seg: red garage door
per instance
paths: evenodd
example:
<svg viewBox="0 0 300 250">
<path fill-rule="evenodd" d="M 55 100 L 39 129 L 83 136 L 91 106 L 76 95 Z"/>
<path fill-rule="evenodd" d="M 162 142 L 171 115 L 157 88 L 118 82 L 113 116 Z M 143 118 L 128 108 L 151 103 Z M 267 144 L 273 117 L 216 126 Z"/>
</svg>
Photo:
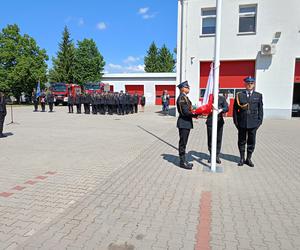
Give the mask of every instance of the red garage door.
<svg viewBox="0 0 300 250">
<path fill-rule="evenodd" d="M 137 93 L 139 96 L 139 97 L 143 96 L 141 95 L 144 95 L 144 85 L 125 85 L 125 89 L 127 93 L 128 91 L 128 93 L 133 95 L 133 94 Z M 141 99 L 142 98 L 140 98 L 139 99 L 139 104 Z"/>
<path fill-rule="evenodd" d="M 244 88 L 244 83 L 243 79 L 249 76 L 255 76 L 255 60 L 249 60 L 245 61 L 222 61 L 220 67 L 220 93 L 229 93 L 229 98 L 230 104 L 229 111 L 227 116 L 232 116 L 233 104 L 234 96 L 235 92 L 239 91 Z M 202 95 L 206 87 L 210 69 L 211 62 L 200 62 L 200 88 Z"/>
<path fill-rule="evenodd" d="M 114 86 L 112 85 L 110 85 L 110 91 L 113 92 L 114 92 Z"/>
<path fill-rule="evenodd" d="M 295 73 L 295 77 L 294 82 L 296 83 L 300 83 L 300 61 L 297 60 L 296 62 Z"/>
<path fill-rule="evenodd" d="M 126 92 L 130 93 L 128 94 L 133 94 L 137 93 L 139 96 L 144 95 L 144 85 L 125 85 L 125 88 Z"/>
<path fill-rule="evenodd" d="M 163 93 L 164 90 L 167 90 L 169 95 L 170 95 L 170 105 L 175 105 L 176 87 L 175 85 L 156 85 L 155 88 L 156 98 L 156 100 L 155 104 L 158 105 L 162 105 L 161 97 Z"/>
</svg>

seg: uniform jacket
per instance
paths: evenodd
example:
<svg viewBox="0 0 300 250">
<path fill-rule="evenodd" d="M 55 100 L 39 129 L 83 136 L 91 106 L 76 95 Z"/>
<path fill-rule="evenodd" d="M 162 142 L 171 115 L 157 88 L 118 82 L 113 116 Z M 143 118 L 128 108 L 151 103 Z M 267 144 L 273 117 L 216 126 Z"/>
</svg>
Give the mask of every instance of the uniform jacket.
<svg viewBox="0 0 300 250">
<path fill-rule="evenodd" d="M 193 127 L 193 123 L 192 119 L 195 115 L 191 112 L 192 110 L 192 104 L 188 97 L 183 93 L 181 93 L 178 98 L 176 103 L 177 105 L 177 109 L 179 114 L 177 122 L 177 128 L 192 129 Z"/>
<path fill-rule="evenodd" d="M 234 123 L 237 127 L 238 128 L 257 128 L 262 124 L 263 120 L 263 105 L 262 94 L 261 94 L 257 92 L 253 91 L 252 95 L 248 98 L 246 90 L 239 93 L 237 93 L 234 104 L 233 113 L 233 119 Z"/>
<path fill-rule="evenodd" d="M 139 98 L 138 94 L 134 94 L 133 97 L 134 100 L 134 104 L 138 104 L 139 100 Z"/>
<path fill-rule="evenodd" d="M 223 114 L 227 112 L 228 112 L 228 104 L 224 96 L 220 96 L 219 94 L 218 99 L 218 108 L 223 110 L 222 112 L 218 114 L 218 126 L 222 126 L 224 123 Z M 209 114 L 207 118 L 206 123 L 208 126 L 212 126 L 213 114 L 211 114 L 213 113 Z"/>
</svg>

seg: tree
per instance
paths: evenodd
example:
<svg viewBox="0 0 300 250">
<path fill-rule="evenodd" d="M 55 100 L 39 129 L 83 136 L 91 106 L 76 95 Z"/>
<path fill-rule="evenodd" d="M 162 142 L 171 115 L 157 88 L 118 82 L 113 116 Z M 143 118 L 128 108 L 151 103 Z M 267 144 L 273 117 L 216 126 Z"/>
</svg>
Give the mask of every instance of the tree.
<svg viewBox="0 0 300 250">
<path fill-rule="evenodd" d="M 93 39 L 85 39 L 82 41 L 78 41 L 78 46 L 75 53 L 75 59 L 74 72 L 76 82 L 82 84 L 88 82 L 95 82 L 100 81 L 102 77 L 105 64 L 103 57 L 100 53 Z"/>
<path fill-rule="evenodd" d="M 147 52 L 147 56 L 145 56 L 144 61 L 145 67 L 145 71 L 148 72 L 159 72 L 159 66 L 158 55 L 159 55 L 157 46 L 156 46 L 155 42 L 152 42 Z"/>
<path fill-rule="evenodd" d="M 167 45 L 163 45 L 161 49 L 160 48 L 158 57 L 159 67 L 159 72 L 173 72 L 175 67 L 175 62 L 173 55 L 170 51 L 166 46 Z"/>
<path fill-rule="evenodd" d="M 59 50 L 56 58 L 52 58 L 53 63 L 53 67 L 49 72 L 49 78 L 50 82 L 74 82 L 75 77 L 74 77 L 75 55 L 75 47 L 73 42 L 71 38 L 70 37 L 70 33 L 66 25 L 65 27 L 62 36 L 62 41 L 59 45 Z"/>
<path fill-rule="evenodd" d="M 145 69 L 146 72 L 173 72 L 175 67 L 176 62 L 173 55 L 170 51 L 166 46 L 167 45 L 163 45 L 162 48 L 158 49 L 155 43 L 153 41 L 147 52 L 147 57 L 146 55 L 144 59 Z"/>
<path fill-rule="evenodd" d="M 44 49 L 40 49 L 36 42 L 33 38 L 26 34 L 21 36 L 19 27 L 15 24 L 13 25 L 9 25 L 5 28 L 3 28 L 0 34 L 0 88 L 14 95 L 18 101 L 23 91 L 24 92 L 29 95 L 34 87 L 35 87 L 38 81 L 42 82 L 47 80 L 46 75 L 47 66 L 46 61 L 48 57 Z"/>
</svg>

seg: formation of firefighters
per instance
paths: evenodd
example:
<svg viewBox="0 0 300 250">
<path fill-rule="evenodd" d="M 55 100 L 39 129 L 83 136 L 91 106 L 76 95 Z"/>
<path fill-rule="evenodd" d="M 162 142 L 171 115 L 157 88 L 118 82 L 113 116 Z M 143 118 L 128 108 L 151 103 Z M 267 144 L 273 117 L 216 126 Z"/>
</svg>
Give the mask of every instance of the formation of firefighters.
<svg viewBox="0 0 300 250">
<path fill-rule="evenodd" d="M 74 94 L 70 91 L 67 97 L 67 104 L 69 113 L 74 113 L 74 107 L 75 105 L 77 115 L 82 113 L 87 114 L 100 114 L 104 115 L 107 114 L 111 115 L 115 114 L 122 115 L 128 114 L 137 113 L 139 105 L 140 104 L 143 112 L 146 102 L 145 95 L 139 96 L 137 93 L 131 94 L 127 92 L 119 91 L 121 92 L 110 92 L 112 91 L 98 93 L 95 91 L 91 93 L 84 93 L 78 92 Z M 49 107 L 49 112 L 53 112 L 53 107 L 56 102 L 56 98 L 52 90 L 43 90 L 39 96 L 34 88 L 32 95 L 32 99 L 34 104 L 34 112 L 38 111 L 38 106 L 40 102 L 42 112 L 46 112 L 46 103 Z"/>
</svg>

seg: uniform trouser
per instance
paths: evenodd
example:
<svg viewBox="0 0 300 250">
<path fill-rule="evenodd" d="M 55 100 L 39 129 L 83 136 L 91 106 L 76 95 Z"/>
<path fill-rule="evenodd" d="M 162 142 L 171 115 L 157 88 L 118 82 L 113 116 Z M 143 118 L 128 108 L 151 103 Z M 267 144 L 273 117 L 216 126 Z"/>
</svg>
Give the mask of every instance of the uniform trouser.
<svg viewBox="0 0 300 250">
<path fill-rule="evenodd" d="M 101 114 L 101 104 L 97 104 L 97 113 Z"/>
<path fill-rule="evenodd" d="M 45 105 L 45 103 L 41 103 L 42 112 L 46 111 L 45 110 L 46 103 Z"/>
<path fill-rule="evenodd" d="M 134 112 L 137 113 L 138 111 L 138 104 L 134 104 Z"/>
<path fill-rule="evenodd" d="M 50 112 L 53 112 L 53 103 L 49 103 L 49 108 Z"/>
<path fill-rule="evenodd" d="M 222 141 L 223 129 L 224 124 L 218 124 L 217 129 L 217 157 L 220 154 L 221 150 Z M 208 149 L 211 154 L 212 137 L 212 126 L 207 125 L 207 137 Z"/>
<path fill-rule="evenodd" d="M 73 113 L 73 104 L 68 104 L 69 113 Z"/>
<path fill-rule="evenodd" d="M 188 140 L 188 138 L 190 133 L 190 129 L 179 128 L 179 155 L 180 159 L 183 159 L 185 157 L 186 151 L 186 147 Z"/>
<path fill-rule="evenodd" d="M 81 104 L 76 104 L 77 110 L 77 114 L 81 114 Z"/>
<path fill-rule="evenodd" d="M 257 128 L 253 128 L 249 129 L 245 128 L 238 128 L 238 145 L 240 153 L 243 154 L 245 151 L 246 145 L 247 143 L 247 152 L 252 154 L 254 152 L 256 140 L 256 134 Z"/>
<path fill-rule="evenodd" d="M 5 115 L 1 113 L 0 114 L 0 136 L 3 132 L 3 126 L 5 118 Z"/>
<path fill-rule="evenodd" d="M 90 104 L 89 103 L 85 103 L 84 106 L 85 114 L 90 114 Z"/>
<path fill-rule="evenodd" d="M 93 104 L 92 105 L 92 112 L 93 114 L 97 114 L 97 105 Z"/>
<path fill-rule="evenodd" d="M 38 102 L 34 102 L 34 111 L 37 111 L 38 109 Z"/>
</svg>

